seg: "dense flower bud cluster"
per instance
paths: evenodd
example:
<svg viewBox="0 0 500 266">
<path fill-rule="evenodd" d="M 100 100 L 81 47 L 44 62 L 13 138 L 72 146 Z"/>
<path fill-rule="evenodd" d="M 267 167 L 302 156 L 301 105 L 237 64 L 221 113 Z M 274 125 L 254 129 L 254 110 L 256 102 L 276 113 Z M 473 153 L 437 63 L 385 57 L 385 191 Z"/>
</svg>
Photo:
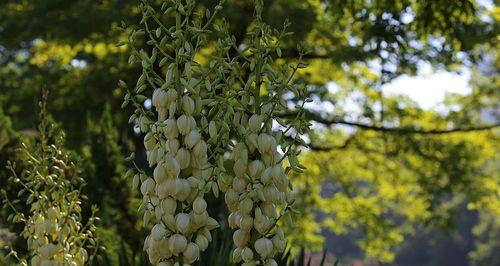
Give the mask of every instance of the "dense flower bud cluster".
<svg viewBox="0 0 500 266">
<path fill-rule="evenodd" d="M 193 18 L 194 1 L 188 1 L 185 5 L 179 1 L 164 1 L 161 12 L 157 12 L 150 6 L 144 3 L 139 6 L 143 13 L 145 29 L 141 29 L 142 33 L 147 32 L 150 39 L 147 44 L 154 44 L 151 57 L 142 50 L 130 57 L 142 63 L 143 73 L 137 82 L 136 93 L 142 93 L 147 88 L 152 88 L 151 101 L 153 110 L 145 110 L 141 104 L 136 105 L 136 112 L 133 116 L 141 132 L 145 133 L 144 144 L 149 165 L 153 170 L 152 176 L 148 177 L 143 170 L 138 169 L 134 179 L 134 185 L 139 185 L 143 200 L 141 208 L 144 212 L 143 220 L 145 225 L 151 225 L 151 230 L 144 243 L 144 248 L 152 265 L 189 265 L 195 263 L 212 240 L 212 230 L 219 226 L 218 222 L 209 215 L 204 195 L 212 190 L 216 197 L 219 191 L 215 178 L 218 173 L 214 154 L 209 161 L 209 150 L 213 149 L 212 132 L 209 133 L 207 110 L 207 104 L 210 99 L 210 82 L 206 77 L 200 64 L 193 60 L 202 38 L 201 25 L 196 25 L 201 19 Z M 188 28 L 179 23 L 167 29 L 152 17 L 168 12 L 174 13 L 177 19 L 185 19 Z M 160 70 L 164 65 L 165 74 L 159 74 L 152 66 L 158 63 Z M 187 31 L 199 37 L 188 39 L 183 34 Z M 155 23 L 158 28 L 152 32 L 147 23 Z M 176 54 L 176 58 L 168 57 L 166 50 Z M 132 32 L 130 38 L 137 36 L 139 32 Z M 149 96 L 139 95 L 144 99 Z"/>
<path fill-rule="evenodd" d="M 52 265 L 56 266 L 71 265 L 84 265 L 88 258 L 87 251 L 82 247 L 74 248 L 70 239 L 72 230 L 80 231 L 81 227 L 80 223 L 75 220 L 66 218 L 66 212 L 60 211 L 58 207 L 49 207 L 46 213 L 38 209 L 38 205 L 34 205 L 36 211 L 26 225 L 26 229 L 23 234 L 28 240 L 28 249 L 33 251 L 34 255 L 31 260 L 31 265 L 35 266 L 44 265 Z"/>
<path fill-rule="evenodd" d="M 289 180 L 281 164 L 281 156 L 276 149 L 278 141 L 271 131 L 263 125 L 263 115 L 254 114 L 247 120 L 243 115 L 238 122 L 247 128 L 245 141 L 236 145 L 232 153 L 234 177 L 225 194 L 225 201 L 231 213 L 228 218 L 229 226 L 236 230 L 232 236 L 236 247 L 233 252 L 233 262 L 241 262 L 245 265 L 257 265 L 259 261 L 264 265 L 277 265 L 273 257 L 285 249 L 285 241 L 283 231 L 276 223 L 281 215 L 277 214 L 292 202 L 289 189 Z"/>
<path fill-rule="evenodd" d="M 290 83 L 292 76 L 303 62 L 293 67 L 284 67 L 279 71 L 273 70 L 271 51 L 281 52 L 276 41 L 284 36 L 284 32 L 277 38 L 271 36 L 269 27 L 265 26 L 260 18 L 263 2 L 256 0 L 256 21 L 249 32 L 250 44 L 235 58 L 228 58 L 230 49 L 235 49 L 234 38 L 227 33 L 227 26 L 223 23 L 211 27 L 216 14 L 222 7 L 222 0 L 212 14 L 208 9 L 201 13 L 194 1 L 164 1 L 160 12 L 146 2 L 140 5 L 143 16 L 141 29 L 131 31 L 128 42 L 134 52 L 129 59 L 130 63 L 141 63 L 143 70 L 133 92 L 124 84 L 122 88 L 127 89 L 124 104 L 132 103 L 137 109 L 128 121 L 136 123 L 138 129 L 145 134 L 144 141 L 149 165 L 154 168 L 152 177 L 147 177 L 145 171 L 135 167 L 138 173 L 134 178 L 134 185 L 139 185 L 143 197 L 144 223 L 152 225 L 151 231 L 145 241 L 144 247 L 149 256 L 150 262 L 156 265 L 173 265 L 192 264 L 208 246 L 211 239 L 211 230 L 218 226 L 217 222 L 208 215 L 204 194 L 212 190 L 216 198 L 220 190 L 225 193 L 225 199 L 231 213 L 228 218 L 229 226 L 235 230 L 233 238 L 236 247 L 233 253 L 233 262 L 245 265 L 277 265 L 274 256 L 283 251 L 285 244 L 284 234 L 278 223 L 282 216 L 286 216 L 292 202 L 287 171 L 298 169 L 296 142 L 300 142 L 299 134 L 303 134 L 301 106 L 296 107 L 298 118 L 286 120 L 294 122 L 285 132 L 292 128 L 296 135 L 284 138 L 280 132 L 276 133 L 271 129 L 275 114 L 287 106 L 279 97 L 288 92 L 299 93 Z M 209 46 L 214 53 L 202 65 L 194 59 L 207 40 L 206 33 L 213 29 L 224 36 Z M 134 45 L 134 39 L 144 35 L 149 48 L 150 54 Z M 160 16 L 168 13 L 175 18 L 175 26 L 167 27 L 161 23 Z M 144 101 L 147 97 L 144 92 L 148 87 L 153 90 L 150 98 L 154 110 L 148 110 Z M 261 95 L 261 84 L 266 87 L 267 95 Z M 283 154 L 278 153 L 278 147 L 283 150 Z M 289 164 L 285 170 L 283 162 Z"/>
<path fill-rule="evenodd" d="M 46 117 L 47 90 L 43 90 L 40 117 L 39 134 L 36 144 L 30 147 L 23 144 L 20 155 L 20 164 L 24 167 L 21 175 L 17 175 L 15 165 L 9 162 L 7 167 L 12 173 L 11 182 L 22 184 L 23 189 L 19 190 L 18 197 L 26 195 L 26 203 L 30 213 L 26 215 L 17 210 L 7 197 L 7 192 L 2 190 L 6 205 L 14 209 L 15 215 L 10 215 L 7 220 L 14 222 L 20 222 L 25 225 L 21 235 L 27 240 L 28 259 L 16 257 L 20 260 L 20 265 L 45 266 L 75 266 L 86 265 L 93 257 L 92 250 L 97 249 L 94 234 L 96 228 L 94 223 L 98 218 L 93 216 L 97 209 L 92 207 L 92 214 L 89 218 L 87 224 L 82 224 L 81 197 L 80 193 L 83 180 L 79 175 L 79 171 L 63 148 L 64 140 L 64 133 L 55 130 Z"/>
<path fill-rule="evenodd" d="M 206 202 L 202 196 L 211 189 L 211 178 L 213 169 L 208 162 L 207 150 L 208 146 L 202 135 L 201 129 L 195 119 L 200 113 L 194 102 L 197 96 L 186 93 L 181 95 L 172 87 L 166 90 L 159 88 L 153 92 L 152 102 L 158 113 L 158 121 L 150 124 L 144 142 L 150 166 L 154 166 L 153 177 L 143 179 L 140 188 L 143 198 L 145 208 L 144 219 L 145 223 L 151 221 L 154 225 L 145 241 L 144 248 L 147 252 L 151 263 L 155 265 L 166 265 L 177 262 L 188 264 L 195 262 L 199 257 L 201 252 L 206 250 L 211 239 L 210 231 L 218 227 L 217 221 L 208 215 Z"/>
</svg>

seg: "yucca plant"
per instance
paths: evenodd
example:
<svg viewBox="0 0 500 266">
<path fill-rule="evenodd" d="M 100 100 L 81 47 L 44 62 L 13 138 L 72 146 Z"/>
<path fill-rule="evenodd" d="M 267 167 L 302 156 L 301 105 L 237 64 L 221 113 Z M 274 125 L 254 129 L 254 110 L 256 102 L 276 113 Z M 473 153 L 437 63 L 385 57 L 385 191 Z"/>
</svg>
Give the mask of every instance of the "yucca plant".
<svg viewBox="0 0 500 266">
<path fill-rule="evenodd" d="M 198 8 L 194 0 L 164 0 L 159 7 L 146 0 L 141 2 L 142 19 L 138 28 L 132 29 L 126 42 L 133 52 L 128 62 L 142 65 L 142 73 L 133 89 L 122 81 L 118 84 L 127 91 L 123 106 L 132 105 L 136 108 L 129 121 L 145 134 L 144 141 L 149 166 L 154 168 L 152 176 L 148 176 L 148 169 L 142 169 L 136 165 L 129 176 L 134 175 L 133 186 L 139 186 L 144 200 L 140 208 L 145 226 L 152 228 L 143 246 L 153 265 L 183 265 L 196 263 L 201 252 L 207 250 L 213 237 L 212 231 L 220 224 L 208 215 L 206 193 L 212 192 L 216 198 L 222 191 L 231 214 L 227 218 L 229 227 L 235 229 L 233 240 L 235 247 L 232 253 L 232 262 L 247 265 L 276 265 L 275 256 L 284 251 L 285 237 L 281 225 L 283 218 L 290 223 L 291 217 L 288 212 L 292 207 L 294 200 L 288 175 L 290 171 L 302 172 L 305 168 L 298 161 L 299 145 L 306 145 L 300 137 L 309 127 L 303 116 L 305 100 L 293 108 L 298 116 L 285 120 L 277 117 L 288 107 L 284 96 L 290 93 L 302 98 L 305 90 L 293 83 L 294 73 L 306 65 L 301 59 L 293 65 L 276 63 L 274 59 L 281 56 L 280 41 L 288 35 L 286 22 L 282 31 L 273 30 L 262 21 L 263 1 L 255 1 L 255 20 L 248 33 L 248 42 L 244 48 L 235 46 L 234 38 L 228 32 L 228 25 L 222 20 L 215 24 L 217 12 L 222 9 L 223 0 L 212 11 Z M 202 63 L 197 60 L 200 50 L 210 45 L 214 50 Z M 216 41 L 209 43 L 208 33 L 220 36 Z M 174 25 L 165 24 L 165 16 L 173 18 Z M 148 109 L 143 102 L 150 98 L 153 109 Z M 305 49 L 299 49 L 301 56 Z"/>
<path fill-rule="evenodd" d="M 2 191 L 4 207 L 11 209 L 12 213 L 7 220 L 11 222 L 24 224 L 21 236 L 27 240 L 27 256 L 20 256 L 16 251 L 11 251 L 10 255 L 18 259 L 21 265 L 85 265 L 91 262 L 97 250 L 97 243 L 94 237 L 95 227 L 95 222 L 98 218 L 94 216 L 98 208 L 92 207 L 92 214 L 86 223 L 82 220 L 82 200 L 86 198 L 80 193 L 84 182 L 78 168 L 72 161 L 69 155 L 64 149 L 64 133 L 52 124 L 47 116 L 47 90 L 43 90 L 42 99 L 40 103 L 40 120 L 37 137 L 28 143 L 23 143 L 19 151 L 19 161 L 13 162 L 8 162 L 7 168 L 11 171 L 12 175 L 9 181 L 17 184 L 21 187 L 16 199 L 10 201 L 5 190 Z M 18 206 L 26 204 L 22 209 L 27 211 L 22 212 Z M 18 174 L 20 166 L 22 171 Z"/>
</svg>

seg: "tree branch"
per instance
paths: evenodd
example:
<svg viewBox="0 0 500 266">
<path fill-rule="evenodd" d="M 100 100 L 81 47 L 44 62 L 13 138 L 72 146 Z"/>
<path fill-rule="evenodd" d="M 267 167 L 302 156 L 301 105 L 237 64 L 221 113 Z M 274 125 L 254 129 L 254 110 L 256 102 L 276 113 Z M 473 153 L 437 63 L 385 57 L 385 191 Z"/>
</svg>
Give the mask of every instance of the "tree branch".
<svg viewBox="0 0 500 266">
<path fill-rule="evenodd" d="M 448 129 L 436 129 L 424 130 L 412 128 L 400 127 L 391 127 L 377 126 L 371 125 L 355 122 L 351 122 L 343 120 L 336 120 L 334 119 L 330 120 L 324 119 L 319 120 L 315 120 L 313 121 L 327 125 L 339 124 L 344 125 L 356 127 L 363 129 L 368 130 L 383 132 L 401 134 L 410 134 L 431 135 L 446 134 L 450 133 L 463 132 L 490 130 L 495 128 L 500 127 L 500 123 L 489 125 L 474 126 L 464 127 L 459 127 Z"/>
<path fill-rule="evenodd" d="M 497 123 L 489 125 L 483 125 L 463 127 L 459 127 L 448 129 L 432 129 L 428 130 L 420 129 L 409 127 L 389 127 L 366 124 L 358 122 L 353 122 L 342 119 L 335 118 L 331 119 L 322 118 L 320 115 L 312 112 L 307 112 L 306 117 L 310 120 L 327 126 L 334 125 L 344 125 L 348 126 L 355 127 L 365 130 L 369 130 L 388 133 L 401 134 L 409 134 L 430 135 L 434 135 L 454 133 L 490 130 L 495 128 L 500 127 L 500 123 Z M 294 117 L 294 112 L 280 114 L 279 117 L 286 118 L 290 117 Z"/>
</svg>

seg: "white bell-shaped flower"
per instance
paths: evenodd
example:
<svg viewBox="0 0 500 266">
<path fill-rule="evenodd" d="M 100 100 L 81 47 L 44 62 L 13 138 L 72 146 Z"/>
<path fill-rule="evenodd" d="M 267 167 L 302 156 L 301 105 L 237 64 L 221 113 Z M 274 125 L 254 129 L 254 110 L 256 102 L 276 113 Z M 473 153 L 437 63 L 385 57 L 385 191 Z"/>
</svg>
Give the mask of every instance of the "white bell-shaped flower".
<svg viewBox="0 0 500 266">
<path fill-rule="evenodd" d="M 265 238 L 261 238 L 255 241 L 254 247 L 256 252 L 263 258 L 267 258 L 268 256 L 272 254 L 273 250 L 273 246 L 272 241 L 267 238 L 263 237 Z"/>
<path fill-rule="evenodd" d="M 190 264 L 197 260 L 199 257 L 200 250 L 198 245 L 195 243 L 189 243 L 183 253 L 184 262 Z"/>
<path fill-rule="evenodd" d="M 185 250 L 185 249 L 187 245 L 187 240 L 185 236 L 180 234 L 173 234 L 169 239 L 169 247 L 173 254 L 173 255 L 177 256 L 178 255 Z"/>
</svg>

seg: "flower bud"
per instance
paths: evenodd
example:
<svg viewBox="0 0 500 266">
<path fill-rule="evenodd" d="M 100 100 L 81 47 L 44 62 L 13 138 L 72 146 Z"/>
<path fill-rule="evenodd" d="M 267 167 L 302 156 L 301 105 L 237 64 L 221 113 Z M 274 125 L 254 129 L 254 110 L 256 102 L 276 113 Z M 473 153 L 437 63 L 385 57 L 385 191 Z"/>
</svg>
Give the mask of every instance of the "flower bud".
<svg viewBox="0 0 500 266">
<path fill-rule="evenodd" d="M 167 92 L 166 106 L 170 106 L 171 104 L 177 100 L 178 94 L 176 90 L 174 89 L 169 89 Z"/>
<path fill-rule="evenodd" d="M 239 200 L 238 195 L 233 189 L 228 189 L 228 190 L 225 195 L 225 199 L 226 203 L 229 207 L 234 206 L 238 207 L 237 206 Z"/>
<path fill-rule="evenodd" d="M 176 191 L 174 195 L 180 201 L 185 201 L 191 194 L 191 187 L 189 181 L 185 179 L 180 179 L 181 183 L 180 182 L 179 190 Z"/>
<path fill-rule="evenodd" d="M 193 243 L 189 243 L 183 253 L 184 262 L 190 264 L 197 260 L 199 257 L 200 250 L 197 244 Z"/>
<path fill-rule="evenodd" d="M 240 262 L 242 259 L 241 252 L 242 254 L 242 249 L 238 247 L 233 251 L 232 256 L 233 262 L 236 263 Z"/>
<path fill-rule="evenodd" d="M 236 246 L 239 247 L 243 247 L 247 244 L 250 239 L 250 236 L 248 232 L 245 232 L 239 229 L 233 233 L 233 240 Z"/>
<path fill-rule="evenodd" d="M 215 122 L 214 121 L 210 121 L 209 126 L 209 135 L 211 139 L 217 139 L 217 127 Z"/>
<path fill-rule="evenodd" d="M 284 174 L 282 174 L 278 179 L 278 180 L 275 184 L 279 191 L 287 192 L 289 184 L 289 180 L 287 176 Z"/>
<path fill-rule="evenodd" d="M 273 250 L 273 246 L 272 241 L 266 238 L 261 238 L 257 240 L 256 239 L 254 246 L 254 247 L 256 251 L 262 258 L 266 258 L 271 254 Z"/>
<path fill-rule="evenodd" d="M 190 121 L 189 117 L 185 115 L 181 115 L 177 120 L 177 125 L 179 133 L 183 134 L 181 135 L 185 135 L 188 134 L 190 131 Z"/>
<path fill-rule="evenodd" d="M 207 146 L 206 142 L 202 140 L 203 141 L 200 141 L 194 146 L 193 151 L 194 156 L 198 158 L 202 158 L 207 156 Z"/>
<path fill-rule="evenodd" d="M 162 89 L 155 89 L 152 96 L 152 103 L 157 109 L 158 110 L 167 108 L 168 104 L 167 100 L 168 96 L 166 91 Z"/>
<path fill-rule="evenodd" d="M 190 149 L 192 149 L 201 139 L 201 134 L 197 131 L 199 130 L 192 130 L 185 138 L 185 145 Z"/>
<path fill-rule="evenodd" d="M 242 159 L 237 159 L 233 167 L 234 172 L 237 178 L 238 177 L 243 177 L 246 171 L 247 167 L 247 163 Z"/>
<path fill-rule="evenodd" d="M 194 100 L 190 97 L 186 95 L 182 97 L 182 108 L 185 114 L 188 115 L 192 115 L 194 112 L 195 108 L 195 104 Z"/>
<path fill-rule="evenodd" d="M 194 213 L 193 215 L 193 219 L 196 226 L 199 227 L 200 227 L 206 224 L 208 220 L 209 217 L 208 212 L 204 211 L 199 214 Z"/>
<path fill-rule="evenodd" d="M 261 179 L 262 183 L 266 185 L 270 183 L 272 179 L 271 172 L 272 172 L 272 168 L 270 167 L 268 168 L 266 168 L 262 174 Z"/>
<path fill-rule="evenodd" d="M 253 217 L 249 215 L 245 215 L 241 217 L 240 222 L 240 226 L 241 230 L 248 232 L 253 228 Z"/>
<path fill-rule="evenodd" d="M 143 249 L 144 251 L 148 249 L 149 249 L 151 236 L 149 235 L 147 235 L 145 239 Z"/>
<path fill-rule="evenodd" d="M 273 259 L 271 258 L 272 259 L 267 259 L 264 265 L 265 266 L 278 266 L 277 262 Z"/>
<path fill-rule="evenodd" d="M 176 161 L 180 162 L 179 163 L 180 169 L 185 169 L 189 167 L 190 161 L 191 156 L 189 151 L 184 148 L 180 148 L 182 149 L 179 149 L 175 157 Z"/>
<path fill-rule="evenodd" d="M 196 238 L 195 242 L 198 246 L 201 251 L 205 251 L 208 247 L 208 243 L 209 245 L 207 238 L 200 234 L 198 234 Z"/>
<path fill-rule="evenodd" d="M 248 161 L 248 151 L 246 145 L 243 143 L 238 143 L 233 150 L 232 156 L 234 160 L 242 159 L 245 163 Z"/>
<path fill-rule="evenodd" d="M 156 148 L 157 152 L 157 160 L 155 160 L 155 163 L 158 163 L 163 160 L 164 157 L 166 153 L 166 150 L 164 146 L 163 146 Z"/>
<path fill-rule="evenodd" d="M 50 243 L 51 244 L 43 245 L 40 250 L 41 253 L 40 253 L 43 258 L 51 258 L 55 255 L 56 251 L 56 247 L 54 244 Z"/>
<path fill-rule="evenodd" d="M 144 182 L 142 182 L 140 190 L 141 190 L 142 195 L 151 194 L 155 193 L 154 192 L 155 186 L 156 185 L 154 180 L 151 178 L 147 178 L 149 179 L 144 180 Z"/>
<path fill-rule="evenodd" d="M 170 118 L 166 120 L 165 119 L 163 129 L 163 133 L 168 140 L 170 140 L 174 139 L 178 137 L 179 132 L 177 124 L 178 123 L 175 118 Z"/>
<path fill-rule="evenodd" d="M 31 265 L 34 266 L 40 266 L 41 264 L 41 260 L 40 256 L 36 255 L 32 257 L 31 261 Z"/>
<path fill-rule="evenodd" d="M 178 139 L 172 139 L 168 141 L 168 148 L 171 154 L 173 155 L 177 154 L 178 151 L 180 147 L 180 143 Z"/>
<path fill-rule="evenodd" d="M 174 215 L 168 213 L 164 213 L 162 217 L 162 221 L 164 222 L 166 227 L 171 231 L 175 231 L 176 229 L 175 219 Z"/>
<path fill-rule="evenodd" d="M 272 151 L 276 149 L 276 142 L 274 138 L 267 134 L 263 133 L 259 135 L 257 139 L 257 147 L 260 153 L 262 154 L 274 152 Z"/>
<path fill-rule="evenodd" d="M 166 235 L 166 231 L 165 227 L 161 224 L 157 224 L 152 228 L 151 235 L 152 239 L 156 241 L 160 240 L 162 238 Z"/>
<path fill-rule="evenodd" d="M 163 212 L 164 211 L 162 211 L 160 206 L 155 206 L 154 209 L 155 218 L 158 220 L 160 220 L 162 216 Z"/>
<path fill-rule="evenodd" d="M 206 153 L 205 154 L 201 154 L 201 156 L 196 156 L 194 152 L 192 153 L 191 154 L 191 166 L 194 168 L 202 168 L 207 163 L 208 157 Z"/>
<path fill-rule="evenodd" d="M 240 121 L 242 116 L 242 113 L 240 112 L 236 112 L 235 114 L 234 112 L 233 120 L 234 121 L 232 121 L 235 126 L 239 126 L 240 125 Z"/>
<path fill-rule="evenodd" d="M 158 161 L 157 150 L 158 149 L 154 149 L 150 151 L 146 151 L 146 154 L 149 166 L 151 167 Z"/>
<path fill-rule="evenodd" d="M 207 237 L 207 239 L 209 242 L 212 241 L 212 237 L 210 232 L 209 229 L 205 228 L 201 230 L 201 232 L 206 239 Z"/>
<path fill-rule="evenodd" d="M 278 252 L 283 252 L 285 248 L 285 241 L 282 239 L 277 235 L 275 235 L 272 239 L 273 246 L 275 247 Z"/>
<path fill-rule="evenodd" d="M 265 216 L 261 214 L 262 215 L 256 215 L 254 221 L 254 227 L 259 233 L 264 234 L 268 229 L 270 225 L 271 227 L 271 220 Z"/>
<path fill-rule="evenodd" d="M 242 214 L 247 214 L 251 213 L 253 207 L 253 203 L 252 199 L 251 199 L 247 197 L 241 201 L 240 201 L 239 205 L 239 209 Z"/>
<path fill-rule="evenodd" d="M 257 143 L 258 137 L 258 135 L 254 133 L 253 133 L 245 137 L 245 142 L 250 151 L 253 152 L 258 146 L 258 141 Z"/>
<path fill-rule="evenodd" d="M 233 229 L 239 227 L 240 225 L 241 213 L 238 211 L 234 212 L 232 212 L 228 217 L 228 223 L 230 227 L 231 228 Z"/>
<path fill-rule="evenodd" d="M 169 239 L 165 237 L 164 237 L 157 244 L 159 252 L 161 257 L 167 259 L 171 257 L 172 255 L 172 253 L 169 247 Z"/>
<path fill-rule="evenodd" d="M 208 230 L 212 230 L 219 227 L 219 226 L 218 222 L 214 219 L 210 217 L 208 217 L 206 225 L 206 227 Z"/>
<path fill-rule="evenodd" d="M 187 179 L 190 184 L 191 188 L 198 188 L 199 185 L 201 181 L 200 178 L 199 178 L 195 176 L 191 176 Z"/>
<path fill-rule="evenodd" d="M 153 172 L 153 176 L 156 183 L 161 183 L 165 180 L 167 179 L 167 171 L 165 167 L 161 164 L 158 164 L 155 168 Z"/>
<path fill-rule="evenodd" d="M 188 214 L 184 213 L 180 213 L 176 215 L 176 227 L 179 232 L 185 234 L 189 231 L 190 227 L 190 217 Z"/>
<path fill-rule="evenodd" d="M 252 132 L 256 132 L 261 129 L 262 123 L 263 123 L 263 119 L 261 115 L 255 114 L 251 116 L 248 122 L 248 126 L 250 131 Z"/>
<path fill-rule="evenodd" d="M 139 120 L 139 127 L 142 133 L 148 131 L 149 127 L 150 123 L 151 125 L 151 120 L 146 116 L 142 115 L 141 116 Z"/>
<path fill-rule="evenodd" d="M 276 202 L 278 200 L 279 196 L 279 192 L 274 185 L 268 185 L 264 187 L 263 191 L 266 201 L 272 202 Z"/>
<path fill-rule="evenodd" d="M 180 167 L 179 163 L 176 159 L 171 156 L 166 156 L 165 163 L 165 165 L 167 172 L 169 178 L 176 178 L 179 176 L 180 172 Z"/>
<path fill-rule="evenodd" d="M 237 191 L 239 193 L 243 192 L 245 190 L 247 183 L 247 182 L 244 178 L 238 177 L 237 177 L 233 179 L 233 184 L 232 184 L 235 191 Z"/>
<path fill-rule="evenodd" d="M 281 165 L 278 164 L 272 167 L 271 166 L 271 170 L 270 175 L 272 179 L 276 182 L 279 181 L 280 178 L 282 174 L 282 169 Z"/>
<path fill-rule="evenodd" d="M 184 136 L 191 132 L 192 130 L 196 128 L 196 122 L 194 118 L 195 117 L 184 115 L 183 115 L 178 118 L 177 123 L 178 129 L 180 134 L 184 135 Z"/>
<path fill-rule="evenodd" d="M 153 195 L 150 196 L 150 200 L 151 202 L 154 206 L 158 205 L 160 200 L 158 196 L 157 198 L 157 196 L 153 194 Z"/>
<path fill-rule="evenodd" d="M 183 235 L 179 234 L 173 234 L 169 239 L 169 247 L 173 254 L 176 256 L 180 253 L 184 251 L 187 245 L 187 240 Z"/>
<path fill-rule="evenodd" d="M 246 247 L 242 249 L 241 256 L 243 260 L 243 261 L 248 262 L 252 261 L 254 256 L 253 252 L 251 248 Z"/>
<path fill-rule="evenodd" d="M 207 205 L 206 201 L 201 197 L 197 197 L 193 203 L 193 210 L 195 214 L 199 214 L 203 213 L 206 209 Z"/>
<path fill-rule="evenodd" d="M 148 251 L 148 255 L 149 261 L 153 264 L 157 264 L 160 259 L 160 254 L 158 250 L 153 246 L 150 246 L 150 247 Z"/>
<path fill-rule="evenodd" d="M 155 137 L 146 135 L 144 139 L 144 145 L 147 151 L 148 151 L 152 150 L 155 146 L 156 145 L 156 141 Z"/>
<path fill-rule="evenodd" d="M 254 180 L 255 180 L 259 179 L 261 175 L 264 170 L 264 164 L 259 160 L 255 160 L 251 162 L 250 162 L 248 166 L 248 173 L 250 177 Z"/>
<path fill-rule="evenodd" d="M 161 201 L 161 206 L 162 210 L 164 213 L 173 214 L 175 213 L 177 206 L 177 201 L 169 197 L 165 198 Z"/>
<path fill-rule="evenodd" d="M 170 114 L 169 118 L 175 118 L 175 114 L 177 106 L 177 102 L 173 102 L 170 106 L 169 111 L 168 111 Z M 176 120 L 178 133 L 180 133 L 179 128 L 179 123 L 178 119 Z"/>
<path fill-rule="evenodd" d="M 164 198 L 167 196 L 172 196 L 174 195 L 177 188 L 178 179 L 174 179 L 170 178 L 172 179 L 168 179 L 159 186 L 160 191 L 158 191 L 158 195 L 160 196 L 161 195 L 163 199 Z"/>
</svg>

